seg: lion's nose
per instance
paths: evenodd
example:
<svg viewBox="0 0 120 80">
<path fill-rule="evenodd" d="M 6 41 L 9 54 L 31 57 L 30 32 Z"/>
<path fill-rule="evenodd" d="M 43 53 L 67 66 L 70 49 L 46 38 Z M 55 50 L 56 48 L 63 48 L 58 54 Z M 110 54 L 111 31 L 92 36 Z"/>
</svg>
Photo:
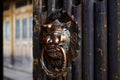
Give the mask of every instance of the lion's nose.
<svg viewBox="0 0 120 80">
<path fill-rule="evenodd" d="M 53 37 L 53 42 L 54 44 L 58 44 L 59 42 L 59 38 L 57 37 Z"/>
<path fill-rule="evenodd" d="M 55 36 L 53 36 L 55 37 L 47 36 L 45 41 L 47 45 L 48 44 L 53 44 L 51 43 L 55 44 L 58 44 L 59 42 L 59 38 Z"/>
</svg>

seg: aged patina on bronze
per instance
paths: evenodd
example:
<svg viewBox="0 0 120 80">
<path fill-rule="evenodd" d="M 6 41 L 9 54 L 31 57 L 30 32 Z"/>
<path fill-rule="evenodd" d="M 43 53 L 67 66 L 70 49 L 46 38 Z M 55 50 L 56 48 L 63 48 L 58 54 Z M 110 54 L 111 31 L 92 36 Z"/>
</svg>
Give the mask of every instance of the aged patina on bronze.
<svg viewBox="0 0 120 80">
<path fill-rule="evenodd" d="M 40 36 L 40 46 L 42 49 L 41 53 L 40 58 L 41 65 L 43 70 L 48 77 L 53 78 L 64 77 L 64 78 L 68 75 L 64 76 L 67 71 L 67 69 L 71 63 L 72 60 L 76 58 L 77 54 L 78 42 L 78 29 L 77 22 L 70 17 L 67 13 L 61 10 L 52 13 L 48 16 L 45 22 L 41 27 Z"/>
</svg>

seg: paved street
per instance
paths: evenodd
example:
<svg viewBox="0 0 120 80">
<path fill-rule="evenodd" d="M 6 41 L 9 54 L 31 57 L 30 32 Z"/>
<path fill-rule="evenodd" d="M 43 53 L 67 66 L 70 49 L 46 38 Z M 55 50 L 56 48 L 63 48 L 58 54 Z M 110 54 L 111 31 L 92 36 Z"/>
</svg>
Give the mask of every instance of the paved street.
<svg viewBox="0 0 120 80">
<path fill-rule="evenodd" d="M 33 80 L 32 77 L 32 73 L 30 73 L 18 70 L 5 67 L 4 67 L 3 71 L 4 69 L 3 73 L 5 78 L 3 79 L 6 80 Z"/>
</svg>

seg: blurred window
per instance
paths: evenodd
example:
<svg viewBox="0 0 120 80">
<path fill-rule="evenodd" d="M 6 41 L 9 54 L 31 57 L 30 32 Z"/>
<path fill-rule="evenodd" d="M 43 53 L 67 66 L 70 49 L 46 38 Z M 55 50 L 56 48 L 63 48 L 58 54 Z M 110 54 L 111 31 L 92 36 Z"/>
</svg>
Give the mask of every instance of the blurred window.
<svg viewBox="0 0 120 80">
<path fill-rule="evenodd" d="M 6 31 L 5 30 L 6 34 L 6 36 L 5 34 L 6 40 L 10 40 L 10 23 L 11 22 L 7 21 L 5 23 L 6 29 L 5 27 Z"/>
<path fill-rule="evenodd" d="M 22 32 L 23 30 L 22 34 L 22 38 L 25 39 L 27 38 L 27 19 L 25 17 L 22 21 Z"/>
<path fill-rule="evenodd" d="M 16 37 L 15 35 L 16 39 L 18 39 L 20 38 L 20 20 L 18 18 L 16 21 L 16 35 L 15 33 Z"/>
<path fill-rule="evenodd" d="M 30 38 L 32 38 L 32 34 L 33 30 L 32 32 L 33 28 L 32 30 L 33 26 L 33 18 L 31 16 L 29 20 L 29 27 L 30 25 L 29 30 L 30 28 L 29 33 Z"/>
</svg>

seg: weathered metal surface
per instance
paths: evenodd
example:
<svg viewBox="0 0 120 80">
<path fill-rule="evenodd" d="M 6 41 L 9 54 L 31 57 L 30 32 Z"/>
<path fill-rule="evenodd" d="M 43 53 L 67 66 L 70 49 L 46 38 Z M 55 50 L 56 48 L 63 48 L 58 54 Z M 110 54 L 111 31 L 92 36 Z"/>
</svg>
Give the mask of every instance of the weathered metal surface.
<svg viewBox="0 0 120 80">
<path fill-rule="evenodd" d="M 120 67 L 119 60 L 120 62 L 119 55 L 120 50 L 119 48 L 120 38 L 119 34 L 120 32 L 118 24 L 119 23 L 117 17 L 117 1 L 112 0 L 106 1 L 108 0 L 82 0 L 82 4 L 80 0 L 44 0 L 33 0 L 33 7 L 34 9 L 33 14 L 34 18 L 33 23 L 34 28 L 33 29 L 33 59 L 34 57 L 33 66 L 33 79 L 36 80 L 108 80 L 119 80 L 120 78 L 120 70 L 119 65 Z M 73 21 L 73 23 L 68 31 L 60 34 L 69 35 L 65 33 L 70 33 L 70 37 L 67 39 L 63 36 L 62 35 L 61 40 L 65 41 L 70 38 L 70 45 L 64 45 L 64 47 L 56 47 L 58 48 L 54 50 L 58 51 L 60 48 L 60 55 L 62 55 L 62 64 L 61 62 L 60 67 L 58 70 L 59 62 L 49 62 L 50 60 L 47 61 L 48 57 L 47 59 L 46 57 L 46 62 L 50 64 L 50 65 L 46 65 L 46 63 L 45 63 L 43 64 L 47 66 L 41 66 L 40 58 L 44 58 L 45 57 L 40 55 L 46 55 L 41 53 L 41 52 L 46 45 L 41 45 L 40 37 L 44 36 L 42 35 L 43 36 L 38 35 L 41 33 L 41 25 L 45 24 L 44 26 L 49 24 L 50 23 L 54 24 L 57 22 L 57 24 L 65 24 L 70 21 Z M 69 58 L 70 63 L 70 64 L 66 63 L 66 67 L 66 71 L 65 71 L 62 76 L 64 77 L 59 77 L 56 79 L 51 78 L 48 76 L 46 74 L 42 67 L 47 68 L 49 69 L 44 69 L 49 72 L 54 73 L 54 71 L 49 68 L 51 65 L 55 67 L 58 67 L 54 70 L 59 72 L 60 69 L 65 66 L 61 66 L 65 59 L 65 55 L 67 50 L 69 51 L 71 49 L 65 49 L 63 48 L 68 48 L 68 46 L 74 46 L 72 48 L 76 54 L 73 56 L 77 57 L 73 59 L 70 59 L 72 57 L 67 58 L 67 54 L 66 57 L 67 62 Z M 51 33 L 53 30 L 52 31 L 48 30 L 48 34 L 50 34 L 50 36 L 46 37 L 48 38 L 42 37 L 45 38 L 45 42 L 48 43 L 52 41 L 56 46 L 58 46 L 60 38 L 58 38 L 58 36 Z M 47 55 L 51 52 L 47 49 L 44 49 L 43 53 L 47 53 L 45 51 L 49 52 Z M 54 58 L 56 56 L 51 55 L 47 56 L 50 57 Z M 96 2 L 94 7 L 94 5 L 94 1 L 98 1 Z M 45 62 L 44 60 L 42 60 L 42 63 Z M 95 13 L 94 15 L 94 10 L 92 9 L 95 9 Z M 48 18 L 48 16 L 50 17 L 52 18 Z M 60 29 L 61 31 L 64 29 Z M 51 24 L 48 26 L 50 27 Z M 106 4 L 107 1 L 107 6 Z M 107 8 L 107 13 L 106 11 Z M 59 11 L 62 10 L 64 11 Z M 59 54 L 54 54 L 57 55 Z"/>
<path fill-rule="evenodd" d="M 118 50 L 117 59 L 118 64 L 117 67 L 117 73 L 115 77 L 116 77 L 116 80 L 120 80 L 120 13 L 119 15 L 120 11 L 120 0 L 117 0 L 117 52 Z"/>
<path fill-rule="evenodd" d="M 118 19 L 117 23 L 118 25 L 117 32 L 118 30 L 117 37 L 117 48 L 118 52 L 117 59 L 118 57 L 117 62 L 118 62 L 117 71 L 116 80 L 119 80 L 120 78 L 120 0 L 117 0 L 117 14 L 118 18 L 117 21 Z"/>
<path fill-rule="evenodd" d="M 55 6 L 56 10 L 61 9 L 63 9 L 64 0 L 56 0 L 56 5 Z"/>
<path fill-rule="evenodd" d="M 72 0 L 62 0 L 64 1 L 63 4 L 63 10 L 67 11 L 69 15 L 70 14 L 71 16 L 72 6 Z"/>
<path fill-rule="evenodd" d="M 33 80 L 44 80 L 44 77 L 42 69 L 40 64 L 39 57 L 40 59 L 39 55 L 40 57 L 40 52 L 41 50 L 39 44 L 39 38 L 40 26 L 41 20 L 40 22 L 41 18 L 40 15 L 41 17 L 41 13 L 42 9 L 41 11 L 40 1 L 42 0 L 34 0 L 33 3 L 33 59 L 34 57 L 33 64 Z"/>
<path fill-rule="evenodd" d="M 82 75 L 83 73 L 82 79 L 85 80 L 94 80 L 94 24 L 93 26 L 94 22 L 93 24 L 94 20 L 93 7 L 94 0 L 83 0 L 82 3 Z"/>
<path fill-rule="evenodd" d="M 94 8 L 95 6 L 94 19 L 95 24 L 94 27 L 94 33 L 95 31 L 94 36 L 95 47 L 94 50 L 95 50 L 94 55 L 94 61 L 95 59 L 94 63 L 95 61 L 94 65 L 95 64 L 94 70 L 95 74 L 94 76 L 95 80 L 107 80 L 107 21 L 106 8 L 105 1 L 98 1 L 97 3 L 96 1 Z"/>
<path fill-rule="evenodd" d="M 78 28 L 79 32 L 78 33 L 79 39 L 78 37 L 79 41 L 78 39 L 79 48 L 78 53 L 79 54 L 76 59 L 72 62 L 72 80 L 82 80 L 82 38 L 81 40 L 82 36 L 82 29 L 81 16 L 81 5 L 80 0 L 74 0 L 72 6 L 72 14 L 74 18 L 75 19 L 77 24 L 78 24 Z"/>
<path fill-rule="evenodd" d="M 119 56 L 118 56 L 120 53 L 118 49 L 118 43 L 119 39 L 118 36 L 120 31 L 119 30 L 118 21 L 118 17 L 117 12 L 119 12 L 117 9 L 117 0 L 113 1 L 114 0 L 108 0 L 107 3 L 108 3 L 107 8 L 108 6 L 108 20 L 107 18 L 108 22 L 108 55 L 109 53 L 108 58 L 108 74 L 109 72 L 108 77 L 109 75 L 108 79 L 111 80 L 120 80 L 120 75 L 119 68 L 120 70 L 119 64 L 120 64 L 118 60 L 119 58 Z"/>
<path fill-rule="evenodd" d="M 48 4 L 47 11 L 47 12 L 49 16 L 54 10 L 55 12 L 55 7 L 56 3 L 55 5 L 55 0 L 47 0 L 47 6 Z"/>
</svg>

